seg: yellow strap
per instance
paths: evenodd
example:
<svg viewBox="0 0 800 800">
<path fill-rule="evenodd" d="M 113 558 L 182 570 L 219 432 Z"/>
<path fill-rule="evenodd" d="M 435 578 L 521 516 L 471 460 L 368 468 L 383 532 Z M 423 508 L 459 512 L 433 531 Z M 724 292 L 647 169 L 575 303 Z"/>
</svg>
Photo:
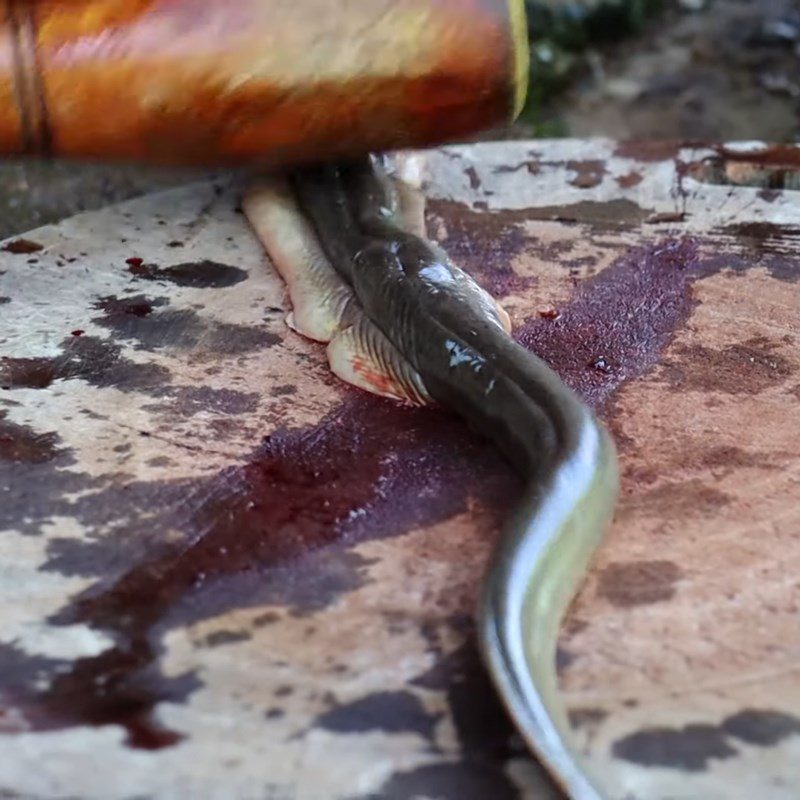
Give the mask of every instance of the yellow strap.
<svg viewBox="0 0 800 800">
<path fill-rule="evenodd" d="M 509 14 L 511 30 L 513 67 L 514 71 L 514 104 L 512 112 L 512 123 L 522 111 L 526 101 L 529 81 L 530 55 L 527 21 L 524 0 L 509 0 Z"/>
</svg>

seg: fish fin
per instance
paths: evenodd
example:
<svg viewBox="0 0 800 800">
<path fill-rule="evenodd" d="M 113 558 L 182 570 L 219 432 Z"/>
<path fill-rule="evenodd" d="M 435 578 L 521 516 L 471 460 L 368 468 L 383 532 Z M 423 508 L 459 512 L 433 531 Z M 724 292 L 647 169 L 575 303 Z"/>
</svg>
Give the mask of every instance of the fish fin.
<svg viewBox="0 0 800 800">
<path fill-rule="evenodd" d="M 354 293 L 338 275 L 322 250 L 315 232 L 300 210 L 288 184 L 283 178 L 268 178 L 260 181 L 247 192 L 242 205 L 247 217 L 275 267 L 285 282 L 293 308 L 286 321 L 289 327 L 308 338 L 327 343 L 344 327 L 350 324 L 351 310 L 354 304 Z"/>
<path fill-rule="evenodd" d="M 499 321 L 508 336 L 512 334 L 512 324 L 511 319 L 508 313 L 496 299 L 493 299 Z"/>
<path fill-rule="evenodd" d="M 354 324 L 338 333 L 329 344 L 327 349 L 328 361 L 333 372 L 342 380 L 372 393 L 417 405 L 424 405 L 432 401 L 419 375 L 382 332 L 363 314 L 359 314 Z"/>
<path fill-rule="evenodd" d="M 294 311 L 289 311 L 286 315 L 284 319 L 286 325 L 293 331 L 308 338 L 314 338 L 300 330 L 295 320 L 295 316 Z"/>
</svg>

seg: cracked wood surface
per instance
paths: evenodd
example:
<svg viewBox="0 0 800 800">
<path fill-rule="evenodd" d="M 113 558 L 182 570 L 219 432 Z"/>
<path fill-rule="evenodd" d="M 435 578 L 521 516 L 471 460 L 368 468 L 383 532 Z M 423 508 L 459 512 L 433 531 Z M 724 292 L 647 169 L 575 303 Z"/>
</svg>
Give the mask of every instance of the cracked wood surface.
<svg viewBox="0 0 800 800">
<path fill-rule="evenodd" d="M 0 789 L 28 798 L 251 797 L 293 800 L 548 798 L 557 796 L 508 726 L 476 657 L 470 619 L 483 566 L 519 482 L 490 448 L 442 411 L 404 409 L 340 385 L 327 372 L 323 351 L 286 329 L 284 290 L 237 209 L 242 186 L 222 180 L 190 186 L 77 217 L 0 245 L 0 614 Z M 559 658 L 562 683 L 581 743 L 615 799 L 793 798 L 800 783 L 800 637 L 797 633 L 800 467 L 796 406 L 800 398 L 798 202 L 789 190 L 797 152 L 786 148 L 688 148 L 591 141 L 538 141 L 446 148 L 433 154 L 428 219 L 430 233 L 509 310 L 519 339 L 550 362 L 607 420 L 620 446 L 623 486 L 616 520 L 564 628 Z"/>
</svg>

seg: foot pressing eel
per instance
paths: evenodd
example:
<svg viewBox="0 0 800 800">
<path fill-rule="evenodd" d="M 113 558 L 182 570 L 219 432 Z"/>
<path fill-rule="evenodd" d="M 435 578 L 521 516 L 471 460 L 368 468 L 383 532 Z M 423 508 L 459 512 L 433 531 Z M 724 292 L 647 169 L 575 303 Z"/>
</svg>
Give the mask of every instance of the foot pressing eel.
<svg viewBox="0 0 800 800">
<path fill-rule="evenodd" d="M 379 394 L 416 403 L 437 402 L 462 416 L 472 428 L 495 442 L 526 482 L 526 492 L 507 524 L 485 579 L 478 616 L 483 654 L 499 692 L 527 742 L 570 798 L 594 800 L 603 796 L 577 755 L 557 683 L 555 655 L 559 624 L 609 520 L 617 494 L 617 463 L 613 442 L 594 416 L 545 364 L 510 338 L 508 317 L 491 297 L 424 236 L 419 195 L 386 177 L 374 156 L 356 162 L 302 169 L 252 188 L 244 203 L 245 212 L 287 284 L 294 309 L 289 324 L 302 334 L 328 343 L 328 357 L 333 371 L 346 381 Z"/>
</svg>

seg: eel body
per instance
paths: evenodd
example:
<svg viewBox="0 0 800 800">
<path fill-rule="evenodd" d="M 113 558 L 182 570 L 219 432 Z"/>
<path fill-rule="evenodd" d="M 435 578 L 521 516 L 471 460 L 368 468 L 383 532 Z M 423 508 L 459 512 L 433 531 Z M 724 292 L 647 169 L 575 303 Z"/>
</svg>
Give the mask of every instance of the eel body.
<svg viewBox="0 0 800 800">
<path fill-rule="evenodd" d="M 611 515 L 617 492 L 617 463 L 613 442 L 591 412 L 548 366 L 510 338 L 508 316 L 467 274 L 451 263 L 444 252 L 425 238 L 417 196 L 386 176 L 374 156 L 357 162 L 304 169 L 254 188 L 245 201 L 245 211 L 288 285 L 294 308 L 292 324 L 305 334 L 328 342 L 328 356 L 335 373 L 364 389 L 417 403 L 433 400 L 459 414 L 474 430 L 494 441 L 526 482 L 525 493 L 507 524 L 485 579 L 478 612 L 480 645 L 496 686 L 525 740 L 569 796 L 578 800 L 595 800 L 603 795 L 576 752 L 557 682 L 555 662 L 558 627 Z"/>
</svg>

